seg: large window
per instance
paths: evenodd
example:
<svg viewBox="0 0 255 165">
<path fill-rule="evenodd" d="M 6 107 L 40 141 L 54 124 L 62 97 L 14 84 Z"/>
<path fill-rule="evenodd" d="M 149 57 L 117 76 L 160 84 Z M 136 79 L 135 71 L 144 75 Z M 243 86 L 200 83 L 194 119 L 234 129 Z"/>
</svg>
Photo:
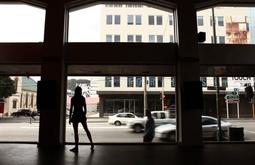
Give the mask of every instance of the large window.
<svg viewBox="0 0 255 165">
<path fill-rule="evenodd" d="M 1 134 L 0 138 L 0 142 L 31 142 L 38 142 L 40 118 L 39 111 L 36 106 L 37 99 L 36 94 L 37 96 L 37 81 L 40 80 L 40 77 L 31 75 L 25 76 L 7 76 L 9 75 L 4 76 L 0 75 L 0 86 L 1 94 L 6 93 L 10 93 L 9 97 L 4 99 L 4 103 L 1 99 L 0 104 L 0 130 Z M 16 88 L 16 92 L 12 90 Z"/>
<path fill-rule="evenodd" d="M 198 18 L 197 16 L 198 31 L 206 32 L 206 39 L 205 43 L 229 44 L 255 44 L 255 22 L 253 21 L 255 17 L 255 7 L 228 7 L 216 6 L 216 7 L 203 10 L 197 12 Z M 211 36 L 218 40 L 211 39 Z M 215 21 L 214 23 L 213 25 L 213 21 Z M 216 36 L 213 35 L 216 34 Z M 215 33 L 214 31 L 215 28 Z"/>
<path fill-rule="evenodd" d="M 1 23 L 0 30 L 0 42 L 43 42 L 44 40 L 44 32 L 45 14 L 45 10 L 40 8 L 34 7 L 28 5 L 22 4 L 0 4 L 0 19 Z"/>
<path fill-rule="evenodd" d="M 144 126 L 140 125 L 133 128 L 132 129 L 128 128 L 127 123 L 136 122 L 133 124 L 139 124 L 139 121 L 145 118 L 144 103 L 153 112 L 152 115 L 159 124 L 160 125 L 170 122 L 175 123 L 175 88 L 170 87 L 171 80 L 170 77 L 144 76 L 139 75 L 129 76 L 119 76 L 115 75 L 109 76 L 67 76 L 67 90 L 68 90 L 66 98 L 67 114 L 67 120 L 68 122 L 68 117 L 71 100 L 74 94 L 74 90 L 78 81 L 86 101 L 87 112 L 86 116 L 89 129 L 93 138 L 93 142 L 98 143 L 143 143 L 143 130 Z M 73 127 L 67 122 L 66 123 L 66 142 L 74 143 Z M 168 142 L 175 143 L 175 139 L 170 140 L 169 132 L 166 132 L 166 139 L 162 139 L 158 137 L 154 138 L 152 143 L 161 143 Z M 88 142 L 88 139 L 83 137 L 87 135 L 80 124 L 79 127 L 80 138 L 80 142 L 84 143 Z M 106 81 L 111 79 L 115 82 L 112 84 L 120 83 L 120 87 L 116 88 L 114 84 L 113 88 L 105 87 Z M 152 78 L 153 82 L 156 86 L 150 89 L 150 84 L 144 82 Z M 147 96 L 145 100 L 144 94 Z"/>
<path fill-rule="evenodd" d="M 80 7 L 71 9 L 69 13 L 68 41 L 69 42 L 161 42 L 173 42 L 169 36 L 174 36 L 174 18 L 172 10 L 168 9 L 160 8 L 155 8 L 152 6 L 145 4 L 141 5 L 140 3 L 125 3 L 117 2 L 114 4 L 99 4 L 92 6 L 82 8 Z M 153 35 L 154 39 L 150 39 L 149 35 Z M 133 39 L 132 37 L 127 35 L 133 35 Z M 133 7 L 138 6 L 140 7 Z"/>
</svg>

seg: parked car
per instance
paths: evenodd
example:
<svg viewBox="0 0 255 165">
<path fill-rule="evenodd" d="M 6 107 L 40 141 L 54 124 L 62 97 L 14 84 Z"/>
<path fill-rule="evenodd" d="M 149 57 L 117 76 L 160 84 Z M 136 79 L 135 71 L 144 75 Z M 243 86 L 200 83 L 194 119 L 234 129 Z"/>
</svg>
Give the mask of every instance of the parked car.
<svg viewBox="0 0 255 165">
<path fill-rule="evenodd" d="M 164 124 L 175 123 L 176 119 L 174 118 L 170 118 L 170 114 L 169 111 L 151 111 L 152 117 L 154 118 L 155 126 L 159 126 Z M 143 131 L 145 127 L 145 124 L 147 120 L 147 119 L 146 115 L 144 118 L 136 118 L 129 120 L 127 124 L 129 128 L 133 130 L 135 133 L 139 133 Z"/>
<path fill-rule="evenodd" d="M 124 125 L 122 124 L 127 124 L 128 121 L 133 119 L 138 118 L 137 116 L 132 113 L 118 113 L 112 116 L 109 116 L 108 121 L 109 124 L 113 124 L 117 126 Z"/>
<path fill-rule="evenodd" d="M 35 114 L 29 109 L 21 109 L 16 112 L 13 112 L 11 115 L 15 117 L 24 116 L 30 116 Z"/>
<path fill-rule="evenodd" d="M 217 118 L 216 118 L 209 116 L 202 116 L 202 135 L 204 139 L 215 139 L 217 138 L 218 130 L 218 123 Z M 173 141 L 175 141 L 176 127 L 176 125 L 174 124 L 164 124 L 166 125 L 162 125 L 155 128 L 155 137 L 156 137 L 162 140 Z M 229 126 L 230 128 L 232 123 L 228 122 L 221 121 L 222 133 L 223 137 L 228 137 Z"/>
</svg>

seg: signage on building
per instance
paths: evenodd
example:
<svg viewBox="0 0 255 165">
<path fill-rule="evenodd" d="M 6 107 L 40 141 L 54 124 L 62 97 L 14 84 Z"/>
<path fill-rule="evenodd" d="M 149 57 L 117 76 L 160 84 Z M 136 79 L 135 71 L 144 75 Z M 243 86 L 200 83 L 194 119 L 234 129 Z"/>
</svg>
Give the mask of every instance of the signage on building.
<svg viewBox="0 0 255 165">
<path fill-rule="evenodd" d="M 233 88 L 229 90 L 234 90 L 236 88 L 240 90 L 240 91 L 244 91 L 245 85 L 246 84 L 253 86 L 254 82 L 254 78 L 252 77 L 229 77 L 228 80 L 228 88 Z"/>
<path fill-rule="evenodd" d="M 239 89 L 238 88 L 234 88 L 234 91 L 230 92 L 227 93 L 224 98 L 226 99 L 224 100 L 228 103 L 239 103 L 240 99 L 239 98 Z"/>
</svg>

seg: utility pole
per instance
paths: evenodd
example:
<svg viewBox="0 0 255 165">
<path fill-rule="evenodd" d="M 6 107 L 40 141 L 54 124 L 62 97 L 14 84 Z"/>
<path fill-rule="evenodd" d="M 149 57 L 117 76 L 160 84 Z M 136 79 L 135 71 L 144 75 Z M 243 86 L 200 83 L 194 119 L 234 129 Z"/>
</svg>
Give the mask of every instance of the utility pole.
<svg viewBox="0 0 255 165">
<path fill-rule="evenodd" d="M 162 111 L 166 110 L 164 108 L 164 97 L 165 99 L 164 90 L 164 77 L 162 77 L 162 86 L 161 97 Z"/>
<path fill-rule="evenodd" d="M 147 78 L 145 75 L 144 80 L 144 117 L 146 115 L 147 105 Z"/>
</svg>

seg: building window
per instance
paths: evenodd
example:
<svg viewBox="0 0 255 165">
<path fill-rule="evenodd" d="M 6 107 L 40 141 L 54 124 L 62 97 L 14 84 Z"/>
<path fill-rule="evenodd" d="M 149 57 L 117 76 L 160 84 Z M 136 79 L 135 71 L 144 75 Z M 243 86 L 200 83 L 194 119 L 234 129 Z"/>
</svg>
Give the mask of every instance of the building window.
<svg viewBox="0 0 255 165">
<path fill-rule="evenodd" d="M 128 35 L 127 37 L 127 41 L 130 42 L 134 42 L 134 40 L 133 35 Z"/>
<path fill-rule="evenodd" d="M 112 25 L 113 23 L 113 16 L 114 18 L 114 23 L 115 25 L 119 25 L 121 21 L 120 19 L 120 15 L 113 15 L 115 16 L 110 15 L 106 15 L 106 24 L 108 25 Z"/>
<path fill-rule="evenodd" d="M 202 87 L 207 87 L 207 78 L 205 77 L 200 77 L 200 81 L 202 82 Z"/>
<path fill-rule="evenodd" d="M 155 35 L 149 35 L 149 42 L 155 42 Z"/>
<path fill-rule="evenodd" d="M 23 94 L 21 92 L 20 101 L 20 105 L 21 109 L 23 106 L 22 101 L 23 103 Z"/>
<path fill-rule="evenodd" d="M 171 87 L 175 87 L 176 86 L 176 82 L 175 77 L 171 77 Z"/>
<path fill-rule="evenodd" d="M 136 18 L 136 25 L 141 25 L 142 23 L 142 19 L 141 15 L 137 15 L 135 16 Z"/>
<path fill-rule="evenodd" d="M 31 103 L 30 105 L 33 109 L 33 104 L 34 94 L 32 94 L 31 97 Z"/>
<path fill-rule="evenodd" d="M 114 87 L 120 87 L 120 77 L 118 76 L 114 76 Z"/>
<path fill-rule="evenodd" d="M 112 23 L 112 15 L 107 15 L 106 18 L 106 23 L 107 25 L 111 25 Z"/>
<path fill-rule="evenodd" d="M 157 25 L 162 25 L 163 24 L 163 20 L 162 16 L 158 16 L 156 17 Z"/>
<path fill-rule="evenodd" d="M 16 76 L 15 81 L 15 90 L 17 94 L 18 91 L 18 78 Z"/>
<path fill-rule="evenodd" d="M 203 16 L 197 16 L 197 25 L 199 26 L 203 26 L 204 22 L 203 24 Z"/>
<path fill-rule="evenodd" d="M 28 99 L 29 95 L 30 94 L 26 93 L 25 104 L 26 109 L 28 106 Z"/>
<path fill-rule="evenodd" d="M 112 35 L 106 35 L 106 42 L 112 42 Z"/>
<path fill-rule="evenodd" d="M 173 35 L 170 35 L 170 42 L 172 42 L 173 44 L 174 40 Z"/>
<path fill-rule="evenodd" d="M 129 76 L 128 78 L 127 76 L 127 87 L 134 87 L 134 77 Z"/>
<path fill-rule="evenodd" d="M 218 16 L 217 18 L 218 22 L 218 26 L 224 26 L 224 17 L 222 16 Z"/>
<path fill-rule="evenodd" d="M 106 76 L 108 77 L 105 77 L 105 87 L 111 87 L 112 85 L 112 78 L 110 76 Z"/>
<path fill-rule="evenodd" d="M 221 81 L 222 79 L 222 87 L 228 87 L 228 82 L 227 77 L 222 77 Z"/>
<path fill-rule="evenodd" d="M 210 26 L 214 25 L 213 24 L 213 19 L 211 15 L 210 17 Z"/>
<path fill-rule="evenodd" d="M 220 44 L 224 44 L 225 42 L 225 36 L 219 36 L 219 42 Z"/>
<path fill-rule="evenodd" d="M 136 87 L 142 87 L 142 77 L 138 76 L 140 77 L 136 77 Z"/>
<path fill-rule="evenodd" d="M 149 35 L 149 42 L 155 42 L 162 43 L 163 41 L 163 35 L 155 35 L 157 36 L 153 35 Z"/>
<path fill-rule="evenodd" d="M 120 42 L 120 35 L 114 35 L 114 42 Z"/>
<path fill-rule="evenodd" d="M 163 78 L 162 77 L 158 77 L 158 87 L 162 87 L 163 85 Z"/>
<path fill-rule="evenodd" d="M 171 15 L 169 15 L 169 25 L 173 25 L 173 16 Z"/>
<path fill-rule="evenodd" d="M 157 35 L 157 41 L 158 43 L 162 43 L 163 41 L 163 36 L 161 35 Z"/>
<path fill-rule="evenodd" d="M 149 25 L 154 25 L 155 24 L 154 21 L 154 16 L 150 16 L 148 17 L 149 21 Z"/>
<path fill-rule="evenodd" d="M 156 87 L 156 82 L 155 84 L 156 80 L 155 82 L 155 77 L 149 77 L 149 87 Z"/>
<path fill-rule="evenodd" d="M 120 16 L 121 15 L 115 15 L 115 24 L 118 25 L 121 23 Z"/>
<path fill-rule="evenodd" d="M 13 105 L 12 103 L 13 107 L 12 105 L 13 109 L 15 109 L 17 108 L 17 100 L 13 100 Z"/>
<path fill-rule="evenodd" d="M 142 36 L 140 35 L 136 35 L 136 42 L 142 42 Z"/>
<path fill-rule="evenodd" d="M 127 22 L 128 20 L 127 24 L 129 25 L 133 25 L 134 21 L 133 23 L 133 15 L 128 15 L 127 18 L 128 18 Z"/>
<path fill-rule="evenodd" d="M 130 42 L 142 42 L 142 36 L 140 35 L 134 35 L 136 36 L 132 35 L 128 35 L 127 37 L 127 41 Z M 134 41 L 134 39 L 135 39 L 135 40 Z"/>
</svg>

